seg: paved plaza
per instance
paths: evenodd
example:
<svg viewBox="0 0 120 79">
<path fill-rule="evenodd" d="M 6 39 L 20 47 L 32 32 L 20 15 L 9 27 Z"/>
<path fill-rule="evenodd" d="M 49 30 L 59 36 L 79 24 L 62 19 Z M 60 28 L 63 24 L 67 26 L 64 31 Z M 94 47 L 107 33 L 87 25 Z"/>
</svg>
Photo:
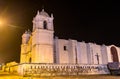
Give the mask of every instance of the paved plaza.
<svg viewBox="0 0 120 79">
<path fill-rule="evenodd" d="M 0 72 L 0 79 L 120 79 L 120 76 L 116 76 L 106 75 L 88 75 L 74 76 L 54 76 L 50 77 L 52 76 L 46 77 L 26 77 L 20 76 L 13 74 L 15 75 L 11 74 L 10 74 L 6 72 Z"/>
</svg>

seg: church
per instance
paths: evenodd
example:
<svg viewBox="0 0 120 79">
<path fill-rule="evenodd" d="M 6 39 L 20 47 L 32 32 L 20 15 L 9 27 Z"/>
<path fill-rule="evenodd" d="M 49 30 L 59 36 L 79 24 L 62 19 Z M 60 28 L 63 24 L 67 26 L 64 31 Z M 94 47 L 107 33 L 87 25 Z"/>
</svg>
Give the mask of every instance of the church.
<svg viewBox="0 0 120 79">
<path fill-rule="evenodd" d="M 22 36 L 21 52 L 20 55 L 20 62 L 19 64 L 14 66 L 18 73 L 22 75 L 28 74 L 29 75 L 30 73 L 37 74 L 46 75 L 46 73 L 50 75 L 53 71 L 55 72 L 54 75 L 75 75 L 77 72 L 77 75 L 86 74 L 108 74 L 110 73 L 107 67 L 107 64 L 110 62 L 119 62 L 120 58 L 120 48 L 114 45 L 108 45 L 110 46 L 103 45 L 99 45 L 95 43 L 89 42 L 90 43 L 83 42 L 85 41 L 80 42 L 74 39 L 60 39 L 59 37 L 55 36 L 54 35 L 54 25 L 53 21 L 54 19 L 53 14 L 50 15 L 42 9 L 42 11 L 38 11 L 36 15 L 33 19 L 32 24 L 33 22 L 33 27 L 32 32 L 29 30 L 25 31 Z M 13 67 L 12 71 L 15 71 Z M 36 72 L 32 72 L 35 71 L 36 69 Z"/>
<path fill-rule="evenodd" d="M 60 39 L 57 37 L 54 38 L 54 24 L 53 22 L 54 18 L 52 13 L 50 17 L 43 9 L 41 12 L 38 11 L 36 16 L 34 17 L 32 23 L 33 21 L 33 29 L 31 33 L 29 30 L 25 32 L 22 36 L 21 52 L 20 63 L 46 63 L 63 64 L 63 63 L 70 64 L 106 64 L 109 62 L 119 62 L 120 55 L 119 50 L 120 52 L 120 48 L 113 45 L 108 46 L 102 45 L 98 45 L 95 43 L 85 43 L 84 41 L 80 42 L 76 40 L 72 39 L 67 39 L 69 40 L 64 39 Z"/>
</svg>

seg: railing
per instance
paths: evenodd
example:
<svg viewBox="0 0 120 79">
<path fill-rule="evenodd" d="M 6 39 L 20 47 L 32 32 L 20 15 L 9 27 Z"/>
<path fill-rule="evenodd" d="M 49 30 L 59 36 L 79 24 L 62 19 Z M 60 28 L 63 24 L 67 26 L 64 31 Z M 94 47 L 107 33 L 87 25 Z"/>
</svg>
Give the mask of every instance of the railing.
<svg viewBox="0 0 120 79">
<path fill-rule="evenodd" d="M 23 70 L 22 72 L 24 76 L 50 76 L 65 75 L 82 75 L 89 74 L 87 75 L 92 74 L 109 74 L 109 72 L 107 66 L 108 65 L 86 65 L 72 64 L 21 64 L 21 69 Z"/>
</svg>

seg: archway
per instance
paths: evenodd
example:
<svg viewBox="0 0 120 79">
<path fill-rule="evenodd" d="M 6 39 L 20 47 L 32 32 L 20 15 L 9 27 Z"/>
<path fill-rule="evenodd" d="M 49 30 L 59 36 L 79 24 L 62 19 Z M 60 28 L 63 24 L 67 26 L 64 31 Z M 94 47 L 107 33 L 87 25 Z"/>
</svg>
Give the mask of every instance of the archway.
<svg viewBox="0 0 120 79">
<path fill-rule="evenodd" d="M 113 62 L 119 62 L 118 55 L 118 54 L 116 49 L 113 45 L 110 50 L 111 50 L 111 53 Z"/>
</svg>

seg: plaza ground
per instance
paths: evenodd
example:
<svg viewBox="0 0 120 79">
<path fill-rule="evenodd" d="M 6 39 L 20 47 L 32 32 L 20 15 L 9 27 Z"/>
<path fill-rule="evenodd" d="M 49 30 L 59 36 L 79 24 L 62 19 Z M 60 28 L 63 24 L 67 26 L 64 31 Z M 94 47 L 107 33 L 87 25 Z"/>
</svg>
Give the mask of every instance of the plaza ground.
<svg viewBox="0 0 120 79">
<path fill-rule="evenodd" d="M 6 72 L 0 72 L 0 79 L 120 79 L 120 76 L 104 75 L 88 75 L 74 76 L 60 76 L 46 77 L 25 77 L 17 75 L 13 74 L 15 75 L 11 74 L 10 74 Z"/>
</svg>

